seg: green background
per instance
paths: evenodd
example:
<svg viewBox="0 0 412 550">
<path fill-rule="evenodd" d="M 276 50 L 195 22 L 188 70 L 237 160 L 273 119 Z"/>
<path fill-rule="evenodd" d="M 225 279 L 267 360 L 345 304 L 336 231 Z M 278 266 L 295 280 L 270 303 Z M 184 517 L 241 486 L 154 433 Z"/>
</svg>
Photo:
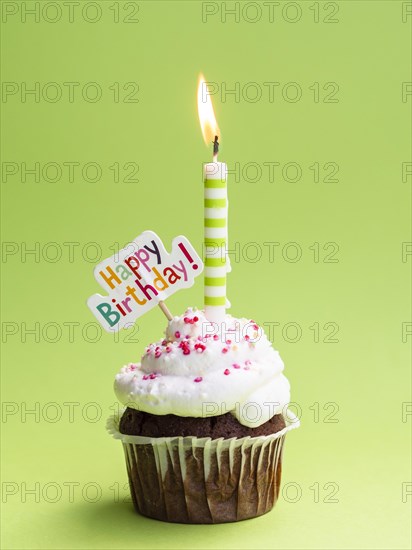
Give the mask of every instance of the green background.
<svg viewBox="0 0 412 550">
<path fill-rule="evenodd" d="M 411 481 L 410 433 L 411 415 L 401 419 L 409 398 L 409 339 L 401 335 L 410 320 L 409 274 L 412 256 L 402 257 L 402 243 L 410 240 L 410 177 L 402 182 L 402 163 L 409 161 L 411 96 L 402 98 L 402 82 L 410 81 L 410 18 L 402 22 L 403 2 L 360 1 L 279 3 L 271 23 L 266 3 L 239 3 L 240 20 L 222 20 L 222 2 L 210 4 L 220 11 L 202 22 L 202 2 L 193 1 L 99 2 L 101 20 L 88 23 L 77 7 L 71 23 L 66 8 L 59 22 L 47 22 L 57 13 L 51 4 L 37 23 L 31 15 L 24 21 L 21 2 L 1 2 L 17 14 L 2 18 L 2 79 L 17 92 L 2 97 L 3 241 L 9 254 L 3 256 L 3 408 L 2 430 L 3 448 L 3 548 L 168 548 L 397 549 L 410 547 L 410 497 L 402 496 Z M 199 72 L 220 86 L 240 86 L 240 97 L 218 93 L 212 97 L 222 132 L 221 160 L 241 173 L 229 175 L 230 210 L 229 233 L 232 247 L 239 246 L 227 287 L 233 315 L 248 316 L 262 323 L 274 323 L 273 342 L 282 355 L 303 426 L 288 436 L 285 454 L 282 494 L 274 510 L 264 517 L 242 523 L 213 526 L 186 526 L 160 523 L 136 515 L 127 499 L 126 474 L 121 445 L 105 434 L 105 420 L 115 407 L 113 376 L 125 362 L 138 360 L 146 344 L 160 337 L 166 321 L 156 308 L 139 320 L 135 331 L 114 336 L 97 332 L 84 300 L 99 289 L 92 275 L 95 262 L 112 254 L 114 243 L 126 243 L 147 228 L 156 231 L 168 246 L 175 235 L 184 234 L 201 251 L 203 228 L 202 164 L 211 158 L 201 138 L 196 109 L 196 84 Z M 191 289 L 176 293 L 167 303 L 176 315 L 188 305 L 202 306 L 203 286 L 200 278 Z M 56 102 L 21 96 L 22 86 L 33 87 L 58 82 L 63 96 Z M 78 167 L 71 183 L 64 162 L 97 163 L 103 172 L 99 182 L 86 181 Z M 51 182 L 52 175 L 22 178 L 22 162 L 29 167 L 57 162 L 63 172 L 60 181 Z M 122 181 L 129 170 L 121 169 L 119 182 L 114 182 L 112 164 L 138 163 L 137 182 Z M 82 99 L 82 86 L 96 81 L 103 93 L 95 104 Z M 137 103 L 124 103 L 126 82 L 138 82 Z M 325 181 L 325 162 L 338 164 L 337 182 Z M 330 81 L 340 86 L 331 103 L 325 101 Z M 78 82 L 72 103 L 63 82 Z M 138 4 L 137 24 L 122 21 Z M 271 182 L 265 162 L 280 162 Z M 301 178 L 294 182 L 293 168 L 284 166 L 292 162 L 301 167 Z M 257 182 L 248 163 L 257 163 L 263 173 Z M 278 82 L 272 102 L 264 82 Z M 320 165 L 320 182 L 314 182 L 314 162 Z M 120 83 L 119 102 L 115 101 L 112 85 Z M 248 100 L 258 88 L 263 94 L 258 102 Z M 266 242 L 277 242 L 271 259 Z M 65 242 L 75 243 L 71 259 Z M 24 253 L 38 245 L 38 256 Z M 262 19 L 251 22 L 260 7 Z M 302 97 L 293 102 L 297 85 Z M 23 493 L 37 487 L 38 496 Z M 291 262 L 297 249 L 302 258 Z M 94 19 L 93 6 L 85 16 Z M 26 413 L 37 406 L 37 416 Z M 114 22 L 117 4 L 120 22 Z M 68 402 L 74 403 L 70 419 Z"/>
</svg>

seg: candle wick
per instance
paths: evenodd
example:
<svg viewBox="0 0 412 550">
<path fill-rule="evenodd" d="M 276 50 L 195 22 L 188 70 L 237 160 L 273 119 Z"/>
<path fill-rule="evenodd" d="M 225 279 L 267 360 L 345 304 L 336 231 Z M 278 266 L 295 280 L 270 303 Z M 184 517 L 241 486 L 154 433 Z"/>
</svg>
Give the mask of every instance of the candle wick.
<svg viewBox="0 0 412 550">
<path fill-rule="evenodd" d="M 215 138 L 213 142 L 213 162 L 217 162 L 217 156 L 219 151 L 219 147 L 218 136 L 215 136 Z"/>
</svg>

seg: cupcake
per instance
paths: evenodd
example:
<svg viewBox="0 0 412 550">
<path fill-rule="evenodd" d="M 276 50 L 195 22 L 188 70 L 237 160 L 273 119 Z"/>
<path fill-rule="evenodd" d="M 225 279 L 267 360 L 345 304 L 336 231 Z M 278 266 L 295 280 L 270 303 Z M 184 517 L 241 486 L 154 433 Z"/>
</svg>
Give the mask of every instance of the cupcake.
<svg viewBox="0 0 412 550">
<path fill-rule="evenodd" d="M 115 380 L 115 394 L 125 408 L 120 415 L 110 418 L 108 427 L 113 436 L 122 441 L 133 502 L 137 511 L 145 516 L 171 522 L 190 523 L 218 523 L 238 521 L 259 516 L 271 510 L 277 499 L 280 485 L 283 446 L 286 432 L 300 424 L 287 408 L 290 398 L 290 385 L 283 373 L 284 366 L 279 354 L 272 346 L 261 327 L 252 320 L 228 315 L 218 324 L 209 322 L 202 311 L 190 308 L 181 316 L 176 316 L 169 322 L 163 339 L 147 347 L 140 363 L 132 363 L 122 368 Z"/>
</svg>

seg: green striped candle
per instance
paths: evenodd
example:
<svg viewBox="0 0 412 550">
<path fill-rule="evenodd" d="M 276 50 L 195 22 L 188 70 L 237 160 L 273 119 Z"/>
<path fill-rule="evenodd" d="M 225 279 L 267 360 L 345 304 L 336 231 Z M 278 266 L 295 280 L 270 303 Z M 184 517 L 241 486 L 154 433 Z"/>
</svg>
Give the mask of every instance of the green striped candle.
<svg viewBox="0 0 412 550">
<path fill-rule="evenodd" d="M 206 318 L 210 321 L 217 322 L 224 318 L 227 303 L 226 292 L 226 277 L 228 269 L 227 248 L 227 240 L 228 236 L 227 225 L 228 204 L 227 193 L 227 164 L 219 162 L 212 162 L 204 165 L 204 230 L 205 280 L 204 293 Z"/>
</svg>

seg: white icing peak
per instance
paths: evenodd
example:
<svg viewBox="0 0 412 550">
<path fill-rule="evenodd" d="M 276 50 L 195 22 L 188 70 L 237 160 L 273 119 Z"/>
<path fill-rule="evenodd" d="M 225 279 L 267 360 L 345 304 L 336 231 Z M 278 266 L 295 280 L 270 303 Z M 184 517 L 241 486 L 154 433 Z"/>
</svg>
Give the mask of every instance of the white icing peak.
<svg viewBox="0 0 412 550">
<path fill-rule="evenodd" d="M 275 414 L 285 411 L 290 399 L 290 389 L 289 382 L 282 373 L 284 366 L 278 352 L 274 349 L 261 328 L 252 320 L 244 318 L 238 319 L 227 314 L 221 323 L 211 323 L 206 319 L 203 311 L 190 308 L 182 315 L 174 317 L 169 323 L 165 332 L 165 339 L 148 346 L 140 362 L 123 367 L 115 379 L 115 393 L 124 405 L 157 415 L 172 414 L 183 416 L 201 417 L 214 416 L 230 412 L 245 426 L 256 427 L 267 421 Z"/>
</svg>

